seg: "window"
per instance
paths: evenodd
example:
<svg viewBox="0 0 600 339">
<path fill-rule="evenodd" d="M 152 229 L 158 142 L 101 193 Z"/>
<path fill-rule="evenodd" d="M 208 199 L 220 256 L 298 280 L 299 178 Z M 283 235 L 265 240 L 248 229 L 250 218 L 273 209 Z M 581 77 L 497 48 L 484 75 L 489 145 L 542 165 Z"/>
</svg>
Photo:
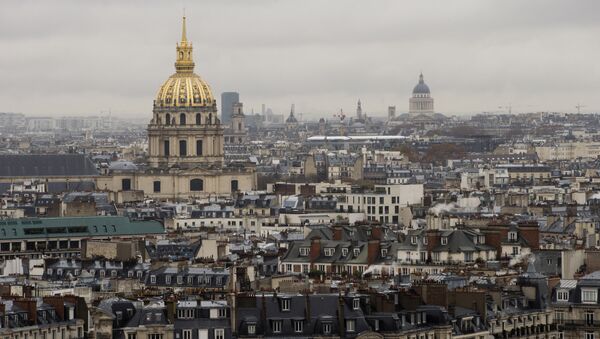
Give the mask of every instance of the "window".
<svg viewBox="0 0 600 339">
<path fill-rule="evenodd" d="M 519 247 L 514 246 L 513 248 L 512 246 L 512 255 L 518 255 L 519 253 Z"/>
<path fill-rule="evenodd" d="M 148 335 L 148 339 L 163 339 L 163 334 L 159 334 L 153 333 L 155 334 L 150 334 Z"/>
<path fill-rule="evenodd" d="M 227 313 L 227 309 L 225 308 L 219 308 L 218 311 L 218 317 L 221 318 L 225 318 Z"/>
<path fill-rule="evenodd" d="M 151 275 L 150 278 L 150 282 L 153 284 L 157 283 L 156 282 L 156 277 L 155 275 Z"/>
<path fill-rule="evenodd" d="M 323 323 L 323 334 L 331 334 L 331 332 L 332 324 L 330 323 Z"/>
<path fill-rule="evenodd" d="M 131 179 L 127 178 L 123 179 L 122 180 L 122 191 L 127 191 L 131 190 Z"/>
<path fill-rule="evenodd" d="M 387 255 L 388 250 L 386 249 L 381 249 L 381 256 L 385 258 Z"/>
<path fill-rule="evenodd" d="M 234 192 L 238 191 L 239 189 L 239 185 L 238 180 L 231 180 L 231 191 Z"/>
<path fill-rule="evenodd" d="M 203 191 L 203 180 L 201 179 L 192 179 L 190 182 L 190 191 Z"/>
<path fill-rule="evenodd" d="M 185 329 L 183 330 L 182 331 L 182 335 L 183 339 L 192 339 L 192 330 L 190 329 Z"/>
<path fill-rule="evenodd" d="M 346 331 L 349 332 L 355 332 L 355 320 L 353 319 L 347 319 L 346 322 Z"/>
<path fill-rule="evenodd" d="M 281 332 L 282 322 L 281 320 L 273 320 L 272 323 L 272 331 L 275 333 L 279 333 Z"/>
<path fill-rule="evenodd" d="M 353 249 L 354 255 L 356 258 L 360 253 L 360 248 L 355 248 Z"/>
<path fill-rule="evenodd" d="M 186 123 L 186 115 L 183 113 L 181 113 L 180 116 L 180 125 L 185 125 Z"/>
<path fill-rule="evenodd" d="M 295 320 L 294 323 L 294 332 L 298 333 L 302 333 L 303 331 L 303 322 L 300 320 Z"/>
<path fill-rule="evenodd" d="M 187 141 L 185 140 L 180 140 L 179 143 L 179 156 L 186 156 L 187 154 Z"/>
<path fill-rule="evenodd" d="M 290 299 L 282 299 L 281 302 L 281 307 L 282 311 L 289 311 L 290 309 Z"/>
<path fill-rule="evenodd" d="M 348 248 L 342 248 L 342 256 L 344 256 L 344 257 L 348 255 Z"/>
<path fill-rule="evenodd" d="M 299 250 L 300 257 L 301 256 L 308 256 L 309 252 L 309 248 L 305 247 L 301 247 Z"/>
<path fill-rule="evenodd" d="M 585 321 L 586 325 L 593 325 L 594 323 L 594 311 L 586 311 L 584 314 Z"/>
<path fill-rule="evenodd" d="M 581 291 L 582 295 L 581 299 L 583 303 L 596 303 L 597 301 L 597 290 L 595 289 L 582 289 Z"/>
<path fill-rule="evenodd" d="M 442 237 L 441 240 L 441 244 L 443 245 L 447 245 L 448 241 L 447 237 Z"/>
<path fill-rule="evenodd" d="M 335 248 L 325 248 L 324 251 L 325 256 L 333 256 L 334 252 L 335 252 Z"/>
<path fill-rule="evenodd" d="M 256 334 L 256 325 L 254 324 L 249 324 L 247 330 L 249 335 L 253 335 Z"/>
<path fill-rule="evenodd" d="M 53 269 L 49 268 L 47 270 L 47 275 L 52 275 L 53 273 Z"/>
<path fill-rule="evenodd" d="M 171 123 L 171 118 L 170 114 L 166 114 L 166 118 L 165 121 L 166 125 L 170 125 Z"/>
<path fill-rule="evenodd" d="M 198 112 L 195 117 L 196 123 L 196 125 L 200 125 L 201 123 L 201 116 Z"/>
<path fill-rule="evenodd" d="M 557 311 L 559 310 L 555 311 L 555 322 L 558 324 L 563 324 L 565 319 L 565 312 L 563 311 Z"/>
<path fill-rule="evenodd" d="M 137 334 L 135 333 L 128 333 L 127 335 L 127 339 L 137 339 Z"/>
<path fill-rule="evenodd" d="M 585 335 L 585 339 L 595 339 L 595 335 L 594 332 L 586 332 Z"/>
<path fill-rule="evenodd" d="M 515 232 L 509 232 L 509 240 L 514 241 L 518 240 L 517 239 L 517 233 Z"/>
<path fill-rule="evenodd" d="M 171 277 L 170 275 L 166 275 L 165 278 L 165 282 L 166 284 L 170 284 L 171 282 Z"/>
<path fill-rule="evenodd" d="M 558 291 L 557 292 L 557 301 L 568 301 L 569 297 L 569 292 L 565 290 L 560 290 Z"/>
<path fill-rule="evenodd" d="M 203 144 L 202 140 L 196 140 L 196 154 L 197 156 L 201 156 L 203 153 Z"/>
<path fill-rule="evenodd" d="M 353 309 L 355 310 L 359 310 L 360 308 L 360 300 L 359 298 L 355 298 L 354 300 L 353 298 Z"/>
<path fill-rule="evenodd" d="M 153 192 L 156 193 L 160 193 L 161 191 L 161 182 L 159 181 L 154 181 L 153 184 Z"/>
<path fill-rule="evenodd" d="M 177 284 L 181 285 L 182 283 L 183 285 L 183 277 L 181 276 L 177 276 Z"/>
<path fill-rule="evenodd" d="M 169 140 L 164 140 L 163 147 L 164 154 L 165 156 L 169 156 L 170 154 L 170 144 Z"/>
</svg>

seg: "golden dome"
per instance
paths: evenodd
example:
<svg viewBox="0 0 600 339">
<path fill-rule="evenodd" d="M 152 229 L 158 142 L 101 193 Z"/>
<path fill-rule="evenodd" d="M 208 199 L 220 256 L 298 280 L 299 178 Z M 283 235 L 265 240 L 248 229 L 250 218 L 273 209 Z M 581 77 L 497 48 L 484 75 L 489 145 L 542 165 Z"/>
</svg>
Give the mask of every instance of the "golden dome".
<svg viewBox="0 0 600 339">
<path fill-rule="evenodd" d="M 206 82 L 193 72 L 194 66 L 192 51 L 192 43 L 187 41 L 186 34 L 185 17 L 183 17 L 182 40 L 177 46 L 177 58 L 175 64 L 176 72 L 168 78 L 160 88 L 156 96 L 155 102 L 155 106 L 164 107 L 199 106 L 213 106 L 215 101 L 209 86 Z"/>
</svg>

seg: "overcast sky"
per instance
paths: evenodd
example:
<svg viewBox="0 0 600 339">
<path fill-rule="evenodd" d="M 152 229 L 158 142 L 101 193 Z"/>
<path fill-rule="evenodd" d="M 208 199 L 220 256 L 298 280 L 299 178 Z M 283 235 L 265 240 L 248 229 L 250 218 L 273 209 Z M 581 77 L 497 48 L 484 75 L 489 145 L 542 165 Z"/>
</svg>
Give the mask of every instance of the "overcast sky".
<svg viewBox="0 0 600 339">
<path fill-rule="evenodd" d="M 179 40 L 183 6 L 188 19 L 188 39 L 193 41 L 196 72 L 210 84 L 219 104 L 221 91 L 239 91 L 246 112 L 259 112 L 262 102 L 276 112 L 288 114 L 291 103 L 295 103 L 297 112 L 328 117 L 340 110 L 354 114 L 356 102 L 360 97 L 365 112 L 382 116 L 390 105 L 396 105 L 398 112 L 406 112 L 410 95 L 421 69 L 435 99 L 436 112 L 460 114 L 502 110 L 497 107 L 512 104 L 513 112 L 532 111 L 574 111 L 578 102 L 585 106 L 583 112 L 600 112 L 600 1 L 508 0 L 370 1 L 362 0 L 233 0 L 171 1 L 4 1 L 0 2 L 0 112 L 20 112 L 30 115 L 92 115 L 111 109 L 116 116 L 150 117 L 153 97 L 161 84 L 174 71 L 175 43 Z"/>
</svg>

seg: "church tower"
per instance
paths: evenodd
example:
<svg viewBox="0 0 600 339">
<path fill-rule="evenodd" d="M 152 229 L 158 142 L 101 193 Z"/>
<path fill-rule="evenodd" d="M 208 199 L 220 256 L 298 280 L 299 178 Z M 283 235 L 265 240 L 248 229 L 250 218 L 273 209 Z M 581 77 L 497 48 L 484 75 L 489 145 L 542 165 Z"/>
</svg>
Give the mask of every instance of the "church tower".
<svg viewBox="0 0 600 339">
<path fill-rule="evenodd" d="M 223 144 L 223 129 L 218 118 L 216 102 L 209 86 L 201 77 L 194 73 L 194 64 L 192 43 L 187 40 L 186 31 L 186 18 L 183 16 L 181 41 L 176 45 L 176 52 L 175 73 L 169 77 L 159 89 L 153 104 L 153 118 L 148 126 L 149 152 L 149 166 L 163 168 L 176 166 L 182 168 L 206 167 L 212 165 L 222 165 L 224 157 Z"/>
<path fill-rule="evenodd" d="M 230 136 L 231 140 L 231 143 L 236 144 L 244 144 L 246 141 L 246 133 L 245 120 L 245 116 L 243 112 L 243 103 L 235 103 L 233 106 L 233 114 L 231 118 L 231 127 L 232 135 Z"/>
</svg>

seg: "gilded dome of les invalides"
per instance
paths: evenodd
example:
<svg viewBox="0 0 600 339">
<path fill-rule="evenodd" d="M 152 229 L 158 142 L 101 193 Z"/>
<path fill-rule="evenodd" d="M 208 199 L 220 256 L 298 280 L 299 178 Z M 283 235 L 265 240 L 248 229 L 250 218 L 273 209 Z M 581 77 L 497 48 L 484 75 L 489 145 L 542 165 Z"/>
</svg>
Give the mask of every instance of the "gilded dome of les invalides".
<svg viewBox="0 0 600 339">
<path fill-rule="evenodd" d="M 210 107 L 214 105 L 215 101 L 210 88 L 208 84 L 196 74 L 194 72 L 194 64 L 192 52 L 192 43 L 187 41 L 186 35 L 185 16 L 183 19 L 183 26 L 181 42 L 177 44 L 177 58 L 175 63 L 176 73 L 170 76 L 159 89 L 155 99 L 154 105 L 157 107 L 177 107 L 186 106 L 199 107 L 206 106 Z"/>
</svg>

